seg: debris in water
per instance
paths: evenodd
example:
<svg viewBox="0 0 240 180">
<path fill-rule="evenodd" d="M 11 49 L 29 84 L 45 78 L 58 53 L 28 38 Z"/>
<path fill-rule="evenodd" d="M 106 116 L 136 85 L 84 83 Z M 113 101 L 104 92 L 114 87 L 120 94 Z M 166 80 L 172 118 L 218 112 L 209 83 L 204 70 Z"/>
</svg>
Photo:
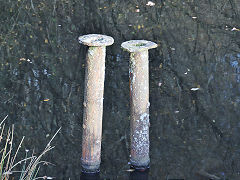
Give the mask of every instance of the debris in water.
<svg viewBox="0 0 240 180">
<path fill-rule="evenodd" d="M 136 9 L 135 12 L 138 12 L 136 13 L 140 12 L 140 9 Z"/>
<path fill-rule="evenodd" d="M 239 29 L 235 27 L 234 27 L 230 30 L 233 31 L 240 31 L 240 29 Z"/>
<path fill-rule="evenodd" d="M 147 1 L 149 2 L 145 5 L 150 6 L 155 6 L 155 3 L 151 1 Z"/>
<path fill-rule="evenodd" d="M 128 172 L 132 172 L 136 170 L 134 169 L 130 169 L 126 170 Z"/>
<path fill-rule="evenodd" d="M 196 87 L 198 88 L 191 88 L 192 91 L 196 91 L 200 89 L 201 88 Z"/>
</svg>

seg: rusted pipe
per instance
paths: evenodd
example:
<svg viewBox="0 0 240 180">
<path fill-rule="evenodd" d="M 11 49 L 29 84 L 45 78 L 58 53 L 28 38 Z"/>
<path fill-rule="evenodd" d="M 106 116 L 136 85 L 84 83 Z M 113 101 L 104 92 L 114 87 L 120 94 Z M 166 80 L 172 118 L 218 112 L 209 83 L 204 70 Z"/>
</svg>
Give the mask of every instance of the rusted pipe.
<svg viewBox="0 0 240 180">
<path fill-rule="evenodd" d="M 131 118 L 130 123 L 130 135 L 131 143 L 130 162 L 133 167 L 137 169 L 143 169 L 147 168 L 150 162 L 149 153 L 149 125 L 150 127 L 149 118 L 149 105 L 150 107 L 149 98 L 149 75 L 148 50 L 157 47 L 157 44 L 149 41 L 143 40 L 133 40 L 122 43 L 121 47 L 129 52 L 130 52 L 129 83 L 130 81 L 130 114 Z"/>
<path fill-rule="evenodd" d="M 85 83 L 84 100 L 83 104 L 84 109 L 83 116 L 83 124 L 82 147 L 82 155 L 81 160 L 83 171 L 88 172 L 97 172 L 99 168 L 101 160 L 101 148 L 102 126 L 103 102 L 104 86 L 105 70 L 105 66 L 106 46 L 110 46 L 114 43 L 114 39 L 108 36 L 96 34 L 88 34 L 90 35 L 79 36 L 79 43 L 89 46 L 86 58 Z"/>
</svg>

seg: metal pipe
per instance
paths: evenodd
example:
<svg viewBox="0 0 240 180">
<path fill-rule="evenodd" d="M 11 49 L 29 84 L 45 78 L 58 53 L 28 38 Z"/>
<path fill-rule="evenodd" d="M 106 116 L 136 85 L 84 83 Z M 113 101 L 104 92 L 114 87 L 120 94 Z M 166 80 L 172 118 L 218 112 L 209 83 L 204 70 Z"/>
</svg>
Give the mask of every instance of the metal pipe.
<svg viewBox="0 0 240 180">
<path fill-rule="evenodd" d="M 105 70 L 105 66 L 106 46 L 110 46 L 114 43 L 114 39 L 108 36 L 97 34 L 88 34 L 90 35 L 79 36 L 79 43 L 89 46 L 86 58 L 85 83 L 84 100 L 83 104 L 84 109 L 83 116 L 83 124 L 82 147 L 82 155 L 81 159 L 82 167 L 84 172 L 96 172 L 99 170 L 101 159 L 101 148 L 102 126 L 103 102 L 104 86 Z"/>
<path fill-rule="evenodd" d="M 143 40 L 133 40 L 122 43 L 121 47 L 129 52 L 130 52 L 130 63 L 129 72 L 130 92 L 130 135 L 131 143 L 130 158 L 130 162 L 133 167 L 137 169 L 146 169 L 150 163 L 149 152 L 149 128 L 150 124 L 149 119 L 149 105 L 150 107 L 149 98 L 149 75 L 148 50 L 157 47 L 157 44 L 149 41 Z"/>
</svg>

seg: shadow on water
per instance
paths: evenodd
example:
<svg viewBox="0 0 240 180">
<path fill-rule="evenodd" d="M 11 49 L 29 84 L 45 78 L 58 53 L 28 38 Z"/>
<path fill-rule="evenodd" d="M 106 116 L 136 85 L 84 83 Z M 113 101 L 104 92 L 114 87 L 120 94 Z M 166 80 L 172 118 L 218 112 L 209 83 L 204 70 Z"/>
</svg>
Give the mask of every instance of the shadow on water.
<svg viewBox="0 0 240 180">
<path fill-rule="evenodd" d="M 136 170 L 129 173 L 129 180 L 148 180 L 149 169 L 148 169 L 144 171 Z M 107 178 L 106 179 L 104 178 L 100 178 L 100 173 L 91 174 L 89 173 L 81 173 L 81 175 L 80 180 L 111 180 Z"/>
<path fill-rule="evenodd" d="M 101 180 L 100 175 L 100 173 L 92 173 L 94 174 L 86 173 L 81 173 L 80 180 Z"/>
<path fill-rule="evenodd" d="M 132 172 L 130 172 L 130 175 L 129 180 L 148 180 L 149 170 L 150 169 L 148 169 L 143 171 L 137 170 L 136 170 Z"/>
</svg>

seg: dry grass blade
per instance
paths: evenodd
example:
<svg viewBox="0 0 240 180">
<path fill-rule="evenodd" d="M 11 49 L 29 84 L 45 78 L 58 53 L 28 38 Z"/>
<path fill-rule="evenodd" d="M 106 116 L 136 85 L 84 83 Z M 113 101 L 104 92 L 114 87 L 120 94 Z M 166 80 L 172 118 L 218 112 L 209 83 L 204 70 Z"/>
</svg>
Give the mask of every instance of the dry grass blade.
<svg viewBox="0 0 240 180">
<path fill-rule="evenodd" d="M 62 128 L 59 128 L 48 143 L 43 151 L 38 157 L 32 154 L 31 157 L 27 157 L 27 150 L 26 153 L 26 158 L 25 158 L 21 160 L 16 163 L 15 162 L 17 155 L 22 145 L 24 138 L 24 136 L 21 140 L 21 141 L 18 146 L 16 151 L 12 157 L 12 153 L 13 151 L 14 125 L 13 127 L 8 129 L 6 138 L 7 139 L 3 138 L 5 129 L 5 125 L 4 121 L 6 120 L 8 116 L 6 116 L 0 123 L 0 130 L 1 128 L 0 139 L 0 145 L 2 145 L 2 149 L 0 149 L 0 176 L 0 180 L 8 180 L 10 179 L 10 175 L 14 173 L 21 173 L 20 179 L 18 180 L 31 180 L 40 179 L 36 177 L 38 173 L 40 166 L 38 165 L 43 164 L 49 164 L 48 162 L 40 160 L 46 153 L 54 148 L 54 146 L 51 146 L 51 143 L 60 130 Z M 24 164 L 22 168 L 22 171 L 13 171 L 14 168 L 19 165 L 24 162 Z M 1 144 L 3 141 L 5 143 Z"/>
<path fill-rule="evenodd" d="M 54 148 L 54 145 L 52 148 L 51 143 L 60 130 L 62 128 L 59 128 L 55 134 L 53 136 L 46 146 L 44 150 L 38 157 L 32 158 L 30 163 L 28 164 L 31 165 L 27 167 L 26 171 L 23 176 L 23 179 L 20 180 L 26 180 L 37 179 L 33 177 L 37 174 L 35 173 L 38 165 L 42 163 L 40 162 L 44 162 L 46 161 L 41 161 L 42 156 L 46 154 L 46 153 Z"/>
<path fill-rule="evenodd" d="M 10 129 L 8 129 L 7 138 L 5 142 L 4 148 L 3 148 L 1 157 L 0 166 L 0 176 L 2 180 L 4 178 L 5 180 L 5 177 L 3 173 L 4 173 L 4 169 L 5 159 L 8 158 L 6 157 L 11 155 L 9 151 L 8 153 L 8 144 L 11 133 Z"/>
<path fill-rule="evenodd" d="M 1 128 L 3 123 L 7 118 L 8 116 L 9 115 L 5 116 L 5 118 L 1 121 L 0 126 Z"/>
<path fill-rule="evenodd" d="M 9 142 L 6 142 L 10 144 L 9 151 L 7 157 L 7 161 L 5 166 L 5 170 L 4 173 L 8 171 L 9 165 L 11 165 L 10 162 L 11 155 L 13 142 L 14 127 L 14 125 L 12 125 L 11 138 L 10 137 Z M 6 179 L 10 178 L 9 177 L 9 174 L 6 174 L 5 180 Z"/>
</svg>

